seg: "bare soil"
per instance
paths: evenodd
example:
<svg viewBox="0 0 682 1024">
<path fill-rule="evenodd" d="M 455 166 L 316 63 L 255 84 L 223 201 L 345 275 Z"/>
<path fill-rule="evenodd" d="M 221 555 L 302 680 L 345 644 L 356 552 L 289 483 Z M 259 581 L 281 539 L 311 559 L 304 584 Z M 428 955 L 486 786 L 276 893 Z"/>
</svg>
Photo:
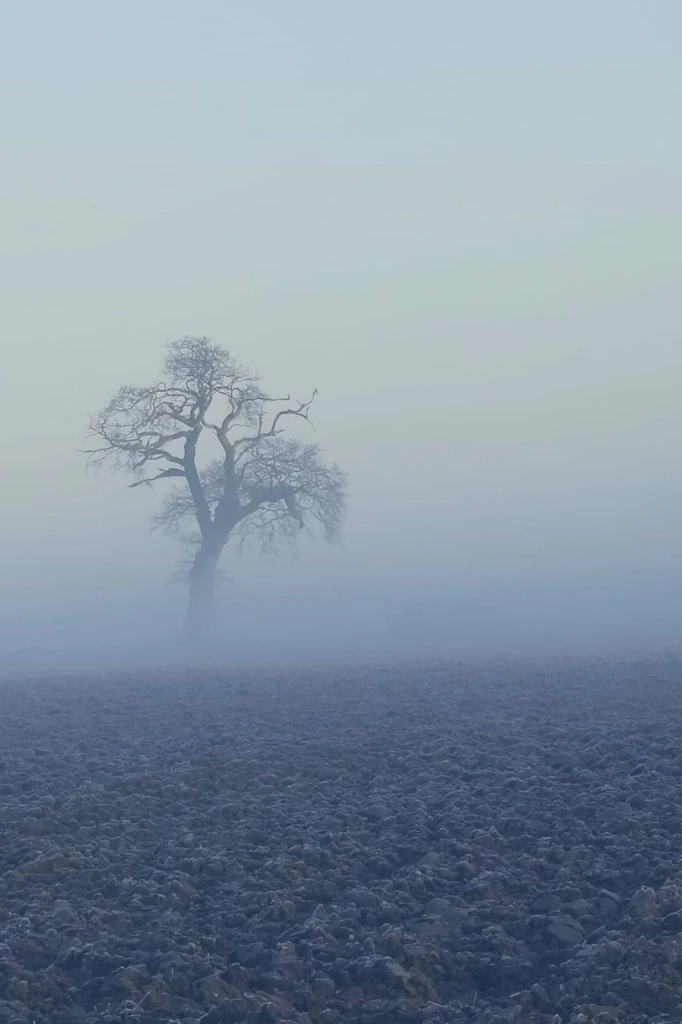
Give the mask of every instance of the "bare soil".
<svg viewBox="0 0 682 1024">
<path fill-rule="evenodd" d="M 178 1021 L 211 1024 L 395 1024 L 671 1022 L 682 1020 L 682 663 L 661 661 L 352 669 L 280 675 L 148 675 L 4 682 L 0 693 L 0 1024 Z"/>
</svg>

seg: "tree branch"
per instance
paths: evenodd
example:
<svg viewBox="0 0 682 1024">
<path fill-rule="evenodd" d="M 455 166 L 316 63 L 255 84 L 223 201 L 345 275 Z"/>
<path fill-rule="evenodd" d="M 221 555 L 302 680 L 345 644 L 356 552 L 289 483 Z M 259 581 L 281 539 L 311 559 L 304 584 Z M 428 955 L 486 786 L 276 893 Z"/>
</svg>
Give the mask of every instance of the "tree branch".
<svg viewBox="0 0 682 1024">
<path fill-rule="evenodd" d="M 294 416 L 309 421 L 309 411 L 318 393 L 316 388 L 308 402 L 300 402 L 296 409 L 289 408 L 281 410 L 276 413 L 268 430 L 263 430 L 264 420 L 264 410 L 259 413 L 257 434 L 237 439 L 232 443 L 235 450 L 257 443 L 266 438 L 273 437 L 281 432 L 278 428 L 281 419 L 287 416 Z M 270 401 L 281 401 L 274 399 Z"/>
<path fill-rule="evenodd" d="M 185 471 L 180 469 L 170 468 L 160 472 L 155 476 L 138 480 L 129 485 L 129 488 L 135 488 L 142 485 L 150 485 L 154 482 L 160 479 L 164 479 L 174 477 L 185 477 Z"/>
</svg>

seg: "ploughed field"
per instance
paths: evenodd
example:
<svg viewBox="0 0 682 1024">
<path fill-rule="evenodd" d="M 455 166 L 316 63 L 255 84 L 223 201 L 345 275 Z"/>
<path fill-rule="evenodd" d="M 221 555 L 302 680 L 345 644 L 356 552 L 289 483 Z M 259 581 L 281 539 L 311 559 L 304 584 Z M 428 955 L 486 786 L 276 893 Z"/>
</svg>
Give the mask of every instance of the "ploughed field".
<svg viewBox="0 0 682 1024">
<path fill-rule="evenodd" d="M 396 667 L 275 674 L 149 675 L 2 683 L 0 696 L 0 1024 L 66 1024 L 135 1021 L 271 1024 L 527 1022 L 679 1022 L 682 1015 L 682 665 L 672 659 L 658 662 Z"/>
</svg>

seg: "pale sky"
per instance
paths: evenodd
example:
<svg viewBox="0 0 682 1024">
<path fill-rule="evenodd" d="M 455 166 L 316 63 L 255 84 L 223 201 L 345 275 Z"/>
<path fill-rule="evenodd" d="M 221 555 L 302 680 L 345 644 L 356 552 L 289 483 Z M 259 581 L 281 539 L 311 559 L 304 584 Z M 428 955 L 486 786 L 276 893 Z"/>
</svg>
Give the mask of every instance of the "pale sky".
<svg viewBox="0 0 682 1024">
<path fill-rule="evenodd" d="M 528 622 L 575 620 L 576 637 L 598 629 L 674 637 L 682 626 L 681 306 L 682 246 L 682 6 L 678 0 L 514 0 L 240 0 L 8 0 L 0 6 L 0 95 L 3 147 L 1 320 L 6 431 L 0 523 L 0 648 L 146 627 L 151 607 L 174 606 L 182 594 L 167 587 L 177 557 L 169 541 L 147 530 L 154 495 L 127 490 L 125 477 L 86 476 L 81 455 L 88 419 L 121 384 L 155 380 L 165 343 L 185 334 L 208 334 L 260 373 L 274 391 L 320 392 L 315 437 L 350 475 L 350 515 L 343 549 L 314 548 L 299 562 L 226 559 L 233 600 L 339 600 L 348 615 L 372 594 L 413 599 L 436 592 L 493 605 Z"/>
</svg>

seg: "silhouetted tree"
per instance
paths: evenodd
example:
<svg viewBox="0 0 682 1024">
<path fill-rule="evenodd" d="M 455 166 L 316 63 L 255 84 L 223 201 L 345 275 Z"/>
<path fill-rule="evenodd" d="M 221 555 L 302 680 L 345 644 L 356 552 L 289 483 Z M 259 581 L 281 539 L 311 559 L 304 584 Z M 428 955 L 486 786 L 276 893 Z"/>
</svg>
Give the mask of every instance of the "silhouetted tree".
<svg viewBox="0 0 682 1024">
<path fill-rule="evenodd" d="M 227 351 L 204 337 L 188 337 L 167 345 L 163 381 L 148 387 L 123 386 L 91 421 L 91 436 L 98 438 L 98 447 L 87 450 L 88 464 L 127 471 L 135 477 L 131 487 L 178 479 L 182 482 L 166 493 L 155 524 L 196 545 L 189 570 L 189 599 L 186 623 L 187 637 L 196 641 L 211 632 L 217 567 L 224 548 L 232 537 L 242 544 L 253 539 L 266 551 L 276 550 L 282 541 L 294 542 L 300 531 L 320 529 L 330 543 L 339 537 L 345 510 L 345 476 L 336 464 L 326 465 L 319 447 L 285 435 L 285 425 L 295 419 L 308 421 L 316 391 L 307 402 L 292 402 L 291 397 L 273 398 L 262 389 L 258 377 L 242 368 Z M 194 536 L 184 537 L 182 528 L 187 521 L 194 523 Z M 217 457 L 202 456 L 211 441 Z"/>
</svg>

